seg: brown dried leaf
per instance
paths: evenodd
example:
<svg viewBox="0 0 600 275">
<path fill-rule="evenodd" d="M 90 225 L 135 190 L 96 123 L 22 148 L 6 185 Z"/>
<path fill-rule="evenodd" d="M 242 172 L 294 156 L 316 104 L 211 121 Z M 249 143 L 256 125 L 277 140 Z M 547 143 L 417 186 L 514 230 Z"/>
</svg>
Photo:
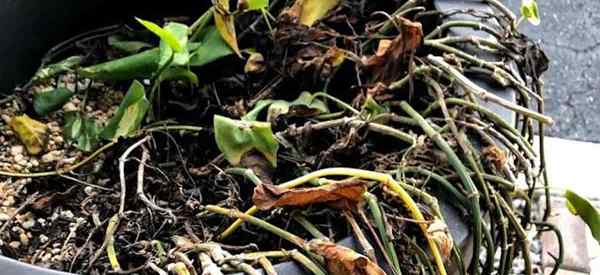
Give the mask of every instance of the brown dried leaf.
<svg viewBox="0 0 600 275">
<path fill-rule="evenodd" d="M 385 275 L 385 272 L 375 263 L 363 255 L 358 253 L 351 249 L 323 240 L 313 240 L 308 243 L 309 250 L 325 258 L 329 274 L 336 275 Z"/>
<path fill-rule="evenodd" d="M 437 219 L 431 224 L 430 224 L 427 230 L 427 234 L 429 235 L 429 238 L 433 239 L 441 253 L 444 260 L 449 259 L 452 249 L 454 244 L 453 239 L 449 232 L 447 225 L 441 220 Z"/>
<path fill-rule="evenodd" d="M 237 55 L 241 57 L 241 53 L 238 44 L 235 27 L 234 17 L 231 13 L 229 7 L 229 0 L 218 0 L 215 6 L 214 13 L 215 26 L 219 32 L 223 39 L 231 48 Z"/>
<path fill-rule="evenodd" d="M 259 209 L 266 210 L 276 207 L 287 206 L 301 206 L 319 203 L 332 203 L 335 207 L 347 209 L 352 207 L 363 200 L 362 196 L 367 190 L 367 182 L 356 180 L 348 181 L 338 182 L 318 187 L 289 189 L 279 187 L 274 185 L 266 184 L 259 185 L 255 188 L 253 196 L 253 202 Z"/>
<path fill-rule="evenodd" d="M 16 134 L 19 139 L 25 146 L 29 154 L 33 155 L 37 155 L 42 153 L 48 137 L 47 133 L 48 127 L 44 124 L 31 118 L 26 115 L 23 115 L 12 118 L 9 125 Z"/>
<path fill-rule="evenodd" d="M 404 64 L 408 54 L 420 46 L 423 36 L 422 27 L 419 22 L 413 22 L 407 19 L 399 18 L 399 24 L 401 28 L 401 31 L 396 38 L 390 41 L 386 39 L 380 40 L 376 54 L 367 58 L 365 62 L 366 66 L 373 68 L 373 71 L 378 81 L 382 81 L 385 77 L 394 78 L 399 71 L 398 66 Z"/>
<path fill-rule="evenodd" d="M 507 157 L 504 151 L 498 147 L 494 145 L 490 145 L 492 146 L 485 147 L 482 151 L 482 155 L 499 170 L 503 168 L 507 161 Z"/>
</svg>

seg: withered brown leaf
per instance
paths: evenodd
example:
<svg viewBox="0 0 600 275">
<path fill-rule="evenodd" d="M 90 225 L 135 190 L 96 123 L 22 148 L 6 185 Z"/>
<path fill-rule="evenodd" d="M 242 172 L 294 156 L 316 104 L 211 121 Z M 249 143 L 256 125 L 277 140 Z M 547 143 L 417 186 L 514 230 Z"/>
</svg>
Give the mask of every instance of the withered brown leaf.
<svg viewBox="0 0 600 275">
<path fill-rule="evenodd" d="M 346 209 L 352 207 L 363 200 L 362 196 L 367 190 L 367 183 L 359 180 L 345 181 L 337 182 L 318 187 L 289 189 L 283 188 L 269 184 L 262 184 L 257 186 L 254 191 L 253 198 L 253 202 L 259 209 L 266 210 L 276 207 L 287 206 L 301 206 L 319 203 L 329 203 L 336 207 Z"/>
<path fill-rule="evenodd" d="M 325 258 L 328 272 L 334 275 L 385 275 L 385 272 L 375 263 L 365 256 L 356 252 L 353 250 L 328 241 L 314 239 L 308 243 L 309 250 Z"/>
<path fill-rule="evenodd" d="M 366 58 L 365 65 L 371 68 L 378 81 L 383 81 L 388 78 L 393 79 L 399 71 L 398 65 L 404 65 L 406 58 L 410 52 L 417 49 L 421 44 L 423 33 L 421 23 L 402 18 L 398 18 L 398 23 L 400 27 L 400 32 L 393 40 L 381 39 L 376 54 Z"/>
</svg>

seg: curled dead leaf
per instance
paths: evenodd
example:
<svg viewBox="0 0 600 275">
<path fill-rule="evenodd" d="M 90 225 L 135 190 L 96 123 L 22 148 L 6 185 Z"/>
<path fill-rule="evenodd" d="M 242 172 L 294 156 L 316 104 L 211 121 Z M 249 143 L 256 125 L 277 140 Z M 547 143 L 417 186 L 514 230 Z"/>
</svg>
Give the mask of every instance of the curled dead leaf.
<svg viewBox="0 0 600 275">
<path fill-rule="evenodd" d="M 451 252 L 454 244 L 453 239 L 449 232 L 447 225 L 443 221 L 439 219 L 435 219 L 432 224 L 430 224 L 427 230 L 427 234 L 429 235 L 429 238 L 433 239 L 440 251 L 444 260 L 448 260 L 451 255 Z"/>
<path fill-rule="evenodd" d="M 487 160 L 491 163 L 497 168 L 495 169 L 501 170 L 507 162 L 507 157 L 504 151 L 500 148 L 494 145 L 489 145 L 491 146 L 486 147 L 482 150 L 482 154 L 486 160 Z"/>
<path fill-rule="evenodd" d="M 266 210 L 276 207 L 287 206 L 301 206 L 318 203 L 329 203 L 336 207 L 346 209 L 351 208 L 363 200 L 362 196 L 367 190 L 367 183 L 359 180 L 345 181 L 337 182 L 318 187 L 289 189 L 279 187 L 274 185 L 266 184 L 259 185 L 255 188 L 253 196 L 253 202 L 259 209 Z"/>
<path fill-rule="evenodd" d="M 328 241 L 315 239 L 310 241 L 308 244 L 308 250 L 325 258 L 328 272 L 333 275 L 384 275 L 385 273 L 378 265 L 367 257 L 354 251 L 354 250 L 344 247 Z"/>
<path fill-rule="evenodd" d="M 214 17 L 215 25 L 223 39 L 238 56 L 242 57 L 238 44 L 235 27 L 234 17 L 230 11 L 229 0 L 218 0 L 215 5 L 214 13 Z"/>
<path fill-rule="evenodd" d="M 405 67 L 404 64 L 409 53 L 417 49 L 420 45 L 423 38 L 423 32 L 421 23 L 408 20 L 409 19 L 399 18 L 400 32 L 393 40 L 384 39 L 380 40 L 376 54 L 367 58 L 364 62 L 366 66 L 371 68 L 378 81 L 389 78 L 393 80 L 400 71 L 400 69 Z"/>
<path fill-rule="evenodd" d="M 34 155 L 40 154 L 43 150 L 48 138 L 47 131 L 48 133 L 48 128 L 45 124 L 30 118 L 27 115 L 15 116 L 10 122 L 9 125 L 16 134 L 19 139 L 25 146 L 29 154 Z"/>
</svg>

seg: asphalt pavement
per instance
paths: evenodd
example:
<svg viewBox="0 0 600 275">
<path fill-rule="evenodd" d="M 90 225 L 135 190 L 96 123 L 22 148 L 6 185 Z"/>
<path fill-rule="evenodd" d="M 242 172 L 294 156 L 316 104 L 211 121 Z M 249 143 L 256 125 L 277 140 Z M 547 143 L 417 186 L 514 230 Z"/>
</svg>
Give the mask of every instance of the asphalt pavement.
<svg viewBox="0 0 600 275">
<path fill-rule="evenodd" d="M 533 39 L 539 41 L 551 61 L 550 68 L 544 76 L 546 99 L 546 112 L 556 120 L 555 124 L 550 127 L 547 135 L 556 137 L 583 141 L 600 142 L 600 0 L 537 0 L 542 23 L 537 27 L 524 22 L 519 29 Z M 505 1 L 512 10 L 519 14 L 518 10 L 521 0 L 509 0 Z"/>
</svg>

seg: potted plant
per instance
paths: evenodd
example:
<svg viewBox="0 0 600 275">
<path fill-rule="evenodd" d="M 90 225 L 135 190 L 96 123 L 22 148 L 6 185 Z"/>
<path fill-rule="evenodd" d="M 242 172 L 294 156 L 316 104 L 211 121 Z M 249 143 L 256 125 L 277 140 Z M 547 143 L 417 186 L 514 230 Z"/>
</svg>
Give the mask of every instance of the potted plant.
<svg viewBox="0 0 600 275">
<path fill-rule="evenodd" d="M 553 120 L 544 115 L 540 76 L 548 64 L 541 49 L 516 30 L 520 20 L 499 2 L 490 0 L 483 4 L 416 0 L 383 2 L 327 0 L 280 1 L 250 0 L 234 4 L 224 1 L 168 7 L 174 11 L 132 3 L 48 3 L 49 9 L 23 2 L 5 4 L 20 15 L 32 10 L 50 12 L 30 21 L 37 28 L 18 45 L 35 45 L 36 49 L 8 46 L 1 50 L 16 59 L 7 59 L 7 64 L 17 64 L 2 85 L 29 80 L 2 100 L 2 144 L 0 171 L 4 220 L 0 230 L 2 254 L 44 267 L 77 273 L 136 273 L 217 274 L 241 272 L 339 274 L 447 274 L 452 270 L 462 275 L 508 271 L 516 257 L 524 258 L 526 273 L 532 272 L 528 234 L 537 218 L 531 207 L 535 186 L 547 186 L 543 166 L 531 147 L 535 126 L 542 128 Z M 43 56 L 40 68 L 31 77 L 31 65 L 39 59 L 32 54 L 72 33 L 111 20 L 116 6 L 116 18 L 129 18 L 128 25 L 96 29 L 60 43 Z M 56 273 L 0 258 L 10 274 L 27 272 Z M 73 9 L 74 17 L 55 18 L 57 26 L 41 32 L 47 25 L 34 24 Z M 24 25 L 12 23 L 14 33 L 23 31 Z M 517 176 L 524 175 L 526 188 L 517 184 Z M 472 262 L 469 255 L 484 256 Z M 534 11 L 523 15 L 535 19 Z"/>
</svg>

